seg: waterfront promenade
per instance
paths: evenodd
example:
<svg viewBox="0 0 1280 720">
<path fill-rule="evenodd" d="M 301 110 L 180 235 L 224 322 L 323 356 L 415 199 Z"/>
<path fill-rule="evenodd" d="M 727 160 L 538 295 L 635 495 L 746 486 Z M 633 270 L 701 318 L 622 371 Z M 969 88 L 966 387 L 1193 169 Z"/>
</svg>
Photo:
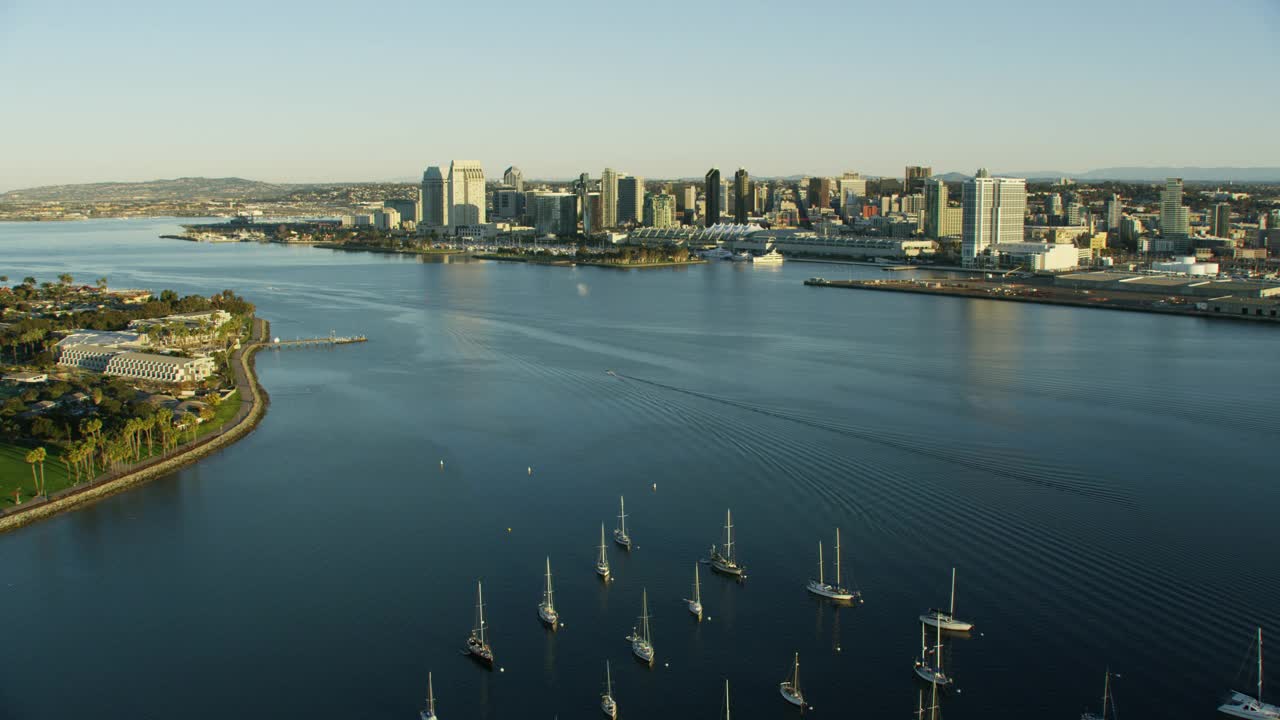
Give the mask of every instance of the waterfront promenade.
<svg viewBox="0 0 1280 720">
<path fill-rule="evenodd" d="M 255 317 L 249 342 L 232 353 L 231 365 L 235 378 L 235 388 L 242 402 L 235 415 L 219 430 L 203 437 L 137 463 L 128 464 L 106 472 L 86 483 L 70 487 L 44 498 L 33 499 L 0 513 L 0 534 L 74 508 L 170 473 L 230 445 L 249 433 L 265 415 L 270 397 L 258 382 L 253 364 L 256 352 L 267 345 L 269 334 L 269 322 Z"/>
</svg>

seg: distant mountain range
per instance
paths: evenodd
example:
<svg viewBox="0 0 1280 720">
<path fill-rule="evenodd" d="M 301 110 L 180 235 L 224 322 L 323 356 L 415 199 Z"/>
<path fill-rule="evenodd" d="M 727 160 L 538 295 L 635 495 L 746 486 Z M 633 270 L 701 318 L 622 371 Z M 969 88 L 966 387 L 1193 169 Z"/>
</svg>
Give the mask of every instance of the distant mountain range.
<svg viewBox="0 0 1280 720">
<path fill-rule="evenodd" d="M 991 172 L 997 176 L 1016 177 L 1034 180 L 1050 180 L 1062 178 L 1091 181 L 1158 182 L 1170 177 L 1178 177 L 1188 182 L 1258 183 L 1263 182 L 1280 182 L 1280 167 L 1111 167 L 1078 172 L 1048 170 L 1036 171 L 1007 171 Z M 938 176 L 948 181 L 963 181 L 973 176 L 954 172 Z"/>
<path fill-rule="evenodd" d="M 187 177 L 140 182 L 110 182 L 47 186 L 10 191 L 0 195 L 0 202 L 97 202 L 152 201 L 228 200 L 264 200 L 282 197 L 301 186 L 266 183 L 238 178 L 211 178 Z"/>
</svg>

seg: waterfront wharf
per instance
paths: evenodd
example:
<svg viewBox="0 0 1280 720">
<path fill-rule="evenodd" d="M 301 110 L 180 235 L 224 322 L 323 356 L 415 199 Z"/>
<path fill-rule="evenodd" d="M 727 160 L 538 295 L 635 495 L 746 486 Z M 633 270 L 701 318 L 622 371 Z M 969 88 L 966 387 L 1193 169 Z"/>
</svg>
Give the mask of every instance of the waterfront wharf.
<svg viewBox="0 0 1280 720">
<path fill-rule="evenodd" d="M 363 335 L 347 336 L 338 336 L 331 332 L 329 336 L 306 338 L 284 339 L 277 337 L 263 347 L 279 349 L 320 346 L 332 346 L 368 342 L 367 337 Z"/>
</svg>

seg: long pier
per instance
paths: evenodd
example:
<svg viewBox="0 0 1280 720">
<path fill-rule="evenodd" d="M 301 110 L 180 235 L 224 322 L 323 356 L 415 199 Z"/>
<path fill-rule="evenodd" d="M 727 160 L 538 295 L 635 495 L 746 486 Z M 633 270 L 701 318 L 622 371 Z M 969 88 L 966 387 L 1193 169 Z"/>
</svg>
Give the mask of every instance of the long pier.
<svg viewBox="0 0 1280 720">
<path fill-rule="evenodd" d="M 317 346 L 329 346 L 350 344 L 368 342 L 367 337 L 363 335 L 347 336 L 338 336 L 332 333 L 328 336 L 322 337 L 287 339 L 274 338 L 263 347 L 279 349 L 283 348 Z"/>
</svg>

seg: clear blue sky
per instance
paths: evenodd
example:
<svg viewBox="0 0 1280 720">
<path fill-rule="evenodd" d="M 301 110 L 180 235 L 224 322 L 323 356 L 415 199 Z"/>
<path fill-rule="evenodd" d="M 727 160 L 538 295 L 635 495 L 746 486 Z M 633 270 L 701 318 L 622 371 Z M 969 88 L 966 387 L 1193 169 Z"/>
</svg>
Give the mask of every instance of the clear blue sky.
<svg viewBox="0 0 1280 720">
<path fill-rule="evenodd" d="M 1120 165 L 1280 165 L 1280 0 L 1012 2 L 702 1 L 417 1 L 364 3 L 0 0 L 0 190 L 52 183 L 232 175 L 272 181 L 373 180 L 418 177 L 425 166 L 455 159 L 480 159 L 491 177 L 513 162 L 533 177 L 564 177 L 609 166 L 649 177 L 699 175 L 712 165 L 764 175 L 853 171 L 898 175 L 905 164 L 930 164 L 936 171 L 1084 169 Z"/>
</svg>

